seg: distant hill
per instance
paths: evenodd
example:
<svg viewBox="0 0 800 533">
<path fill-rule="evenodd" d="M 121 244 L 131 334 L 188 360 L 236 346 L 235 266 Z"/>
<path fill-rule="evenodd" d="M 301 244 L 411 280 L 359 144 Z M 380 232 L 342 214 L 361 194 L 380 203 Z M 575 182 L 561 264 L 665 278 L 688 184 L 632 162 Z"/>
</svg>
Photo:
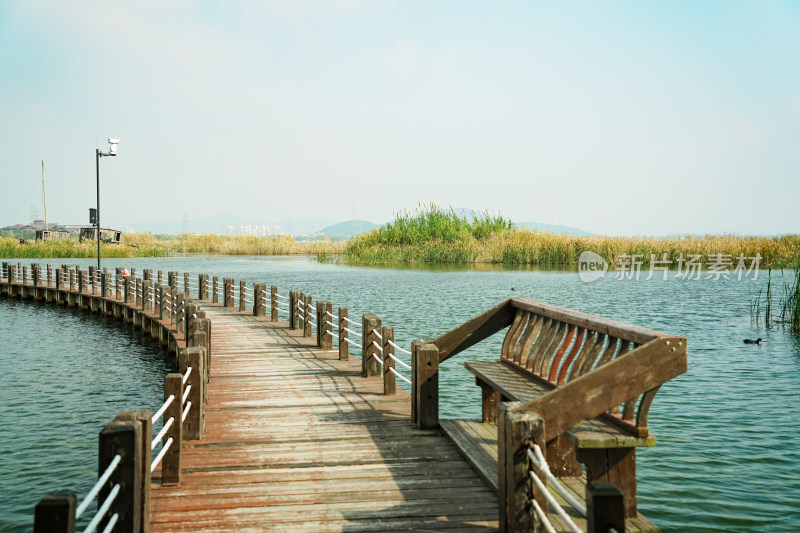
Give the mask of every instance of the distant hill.
<svg viewBox="0 0 800 533">
<path fill-rule="evenodd" d="M 580 236 L 591 236 L 593 234 L 582 229 L 560 225 L 555 225 L 537 222 L 521 222 L 515 224 L 516 227 L 522 229 L 534 229 L 545 232 L 550 232 L 558 234 L 566 234 Z"/>
<path fill-rule="evenodd" d="M 377 224 L 368 221 L 354 220 L 350 220 L 328 226 L 317 231 L 314 233 L 332 237 L 351 237 L 361 233 L 367 232 L 377 227 Z"/>
</svg>

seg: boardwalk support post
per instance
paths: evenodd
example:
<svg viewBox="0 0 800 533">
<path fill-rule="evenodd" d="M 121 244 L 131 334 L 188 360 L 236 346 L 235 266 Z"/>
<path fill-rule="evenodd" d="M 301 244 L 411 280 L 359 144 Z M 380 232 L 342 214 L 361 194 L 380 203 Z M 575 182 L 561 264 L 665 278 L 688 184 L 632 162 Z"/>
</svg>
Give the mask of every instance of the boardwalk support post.
<svg viewBox="0 0 800 533">
<path fill-rule="evenodd" d="M 218 303 L 219 301 L 219 293 L 218 289 L 219 281 L 218 276 L 213 276 L 212 281 L 213 281 L 212 292 L 212 303 Z"/>
<path fill-rule="evenodd" d="M 376 346 L 381 346 L 380 338 L 381 320 L 377 315 L 371 314 L 362 315 L 362 377 L 381 376 L 381 364 L 382 358 L 379 350 Z"/>
<path fill-rule="evenodd" d="M 419 429 L 428 429 L 438 427 L 439 398 L 438 368 L 439 364 L 439 350 L 434 344 L 415 341 L 412 345 L 412 412 L 413 420 Z"/>
<path fill-rule="evenodd" d="M 245 280 L 240 280 L 239 285 L 239 311 L 242 312 L 246 310 L 246 289 L 247 285 Z"/>
</svg>

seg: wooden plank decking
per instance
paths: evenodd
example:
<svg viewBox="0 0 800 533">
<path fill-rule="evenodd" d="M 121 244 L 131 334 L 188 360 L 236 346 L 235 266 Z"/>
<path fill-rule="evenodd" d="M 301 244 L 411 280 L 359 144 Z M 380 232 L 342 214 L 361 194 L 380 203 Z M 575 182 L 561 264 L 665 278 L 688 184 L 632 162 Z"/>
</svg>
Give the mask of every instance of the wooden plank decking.
<svg viewBox="0 0 800 533">
<path fill-rule="evenodd" d="M 337 352 L 319 350 L 299 332 L 288 330 L 286 323 L 276 323 L 211 304 L 203 304 L 213 323 L 212 354 L 205 435 L 201 441 L 184 442 L 181 485 L 177 487 L 161 486 L 158 477 L 154 477 L 151 500 L 151 531 L 290 531 L 408 531 L 497 530 L 497 496 L 461 457 L 452 443 L 438 431 L 417 431 L 410 422 L 410 400 L 404 391 L 385 397 L 381 378 L 361 378 L 359 358 L 339 362 Z"/>
</svg>

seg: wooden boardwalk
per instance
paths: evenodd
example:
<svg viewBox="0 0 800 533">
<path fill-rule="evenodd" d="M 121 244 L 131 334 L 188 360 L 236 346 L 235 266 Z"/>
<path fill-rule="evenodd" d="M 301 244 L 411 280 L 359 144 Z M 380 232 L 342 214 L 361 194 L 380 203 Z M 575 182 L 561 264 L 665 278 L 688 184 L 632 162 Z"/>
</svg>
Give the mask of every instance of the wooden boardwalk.
<svg viewBox="0 0 800 533">
<path fill-rule="evenodd" d="M 410 397 L 400 388 L 397 395 L 384 396 L 381 378 L 361 378 L 361 360 L 338 361 L 338 351 L 319 350 L 301 331 L 290 331 L 285 322 L 274 322 L 213 304 L 202 304 L 212 322 L 212 352 L 205 435 L 201 441 L 183 442 L 180 487 L 161 486 L 158 477 L 154 477 L 151 498 L 151 531 L 415 531 L 492 531 L 497 529 L 498 504 L 496 495 L 462 458 L 453 444 L 437 430 L 417 430 L 410 422 Z"/>
</svg>

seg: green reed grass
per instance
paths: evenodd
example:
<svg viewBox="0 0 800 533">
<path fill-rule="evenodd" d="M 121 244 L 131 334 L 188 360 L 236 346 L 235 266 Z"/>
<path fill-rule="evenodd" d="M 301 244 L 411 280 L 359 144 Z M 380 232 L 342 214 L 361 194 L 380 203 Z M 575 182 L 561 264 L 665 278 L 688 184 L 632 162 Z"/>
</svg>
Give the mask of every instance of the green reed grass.
<svg viewBox="0 0 800 533">
<path fill-rule="evenodd" d="M 766 291 L 760 290 L 751 301 L 750 309 L 752 322 L 757 326 L 762 325 L 762 316 L 764 326 L 769 327 L 776 325 L 787 327 L 795 333 L 800 333 L 800 260 L 798 260 L 793 271 L 792 278 L 784 283 L 783 292 L 776 303 L 772 287 L 771 270 L 768 274 L 768 281 Z M 777 314 L 773 311 L 773 307 L 780 310 Z"/>
<path fill-rule="evenodd" d="M 734 268 L 740 255 L 747 259 L 748 266 L 752 261 L 748 259 L 761 255 L 760 267 L 783 268 L 793 266 L 800 256 L 800 235 L 790 235 L 775 237 L 745 237 L 730 235 L 681 236 L 660 238 L 644 237 L 577 236 L 514 228 L 511 222 L 501 217 L 476 216 L 471 220 L 433 205 L 423 207 L 413 214 L 405 213 L 398 215 L 394 221 L 349 241 L 344 252 L 343 261 L 353 264 L 433 263 L 472 263 L 476 262 L 541 265 L 576 265 L 582 251 L 593 251 L 611 262 L 624 255 L 639 255 L 646 265 L 652 260 L 667 261 L 675 267 L 681 257 L 685 260 L 694 255 L 700 255 L 705 262 L 718 254 L 729 256 Z"/>
</svg>

